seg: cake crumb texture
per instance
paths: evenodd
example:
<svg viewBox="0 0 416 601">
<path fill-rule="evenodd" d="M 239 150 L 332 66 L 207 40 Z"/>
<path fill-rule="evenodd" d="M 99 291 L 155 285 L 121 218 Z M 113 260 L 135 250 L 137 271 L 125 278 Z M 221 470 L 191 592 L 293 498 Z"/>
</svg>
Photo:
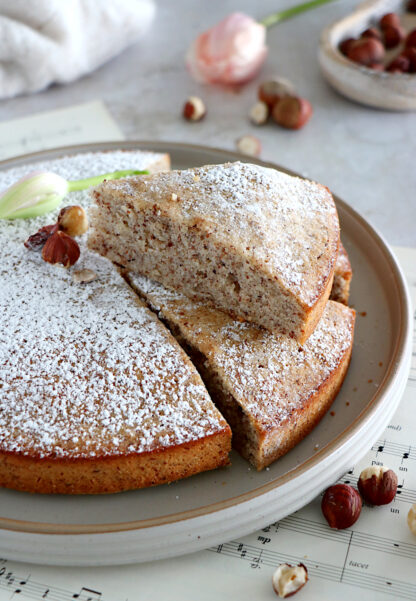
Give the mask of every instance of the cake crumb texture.
<svg viewBox="0 0 416 601">
<path fill-rule="evenodd" d="M 234 316 L 272 330 L 278 329 L 303 342 L 312 332 L 323 310 L 331 288 L 339 241 L 339 223 L 334 201 L 327 188 L 316 183 L 287 175 L 274 169 L 239 162 L 179 171 L 166 172 L 135 179 L 104 182 L 93 191 L 97 206 L 92 215 L 92 227 L 89 244 L 94 249 L 130 270 L 147 276 L 171 288 L 179 290 L 191 299 L 203 301 Z"/>
</svg>

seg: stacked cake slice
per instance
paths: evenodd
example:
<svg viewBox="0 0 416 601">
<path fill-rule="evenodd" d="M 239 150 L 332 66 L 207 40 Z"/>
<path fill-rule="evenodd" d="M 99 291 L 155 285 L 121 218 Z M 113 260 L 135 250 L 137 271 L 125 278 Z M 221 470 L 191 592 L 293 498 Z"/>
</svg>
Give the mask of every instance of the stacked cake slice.
<svg viewBox="0 0 416 601">
<path fill-rule="evenodd" d="M 331 194 L 323 186 L 255 165 L 236 163 L 163 173 L 119 182 L 106 182 L 93 192 L 96 204 L 89 245 L 128 271 L 127 279 L 166 324 L 196 365 L 215 403 L 231 426 L 234 447 L 258 469 L 264 468 L 299 442 L 321 419 L 337 394 L 347 371 L 352 349 L 355 312 L 344 305 L 328 300 L 329 295 L 346 304 L 352 272 L 344 248 L 340 254 L 338 215 Z"/>
</svg>

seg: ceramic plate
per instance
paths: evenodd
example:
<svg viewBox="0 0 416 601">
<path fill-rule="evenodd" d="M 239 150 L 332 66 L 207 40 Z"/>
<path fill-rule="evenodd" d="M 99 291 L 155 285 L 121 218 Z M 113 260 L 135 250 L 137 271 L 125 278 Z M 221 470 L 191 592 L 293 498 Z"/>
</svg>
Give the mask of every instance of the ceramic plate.
<svg viewBox="0 0 416 601">
<path fill-rule="evenodd" d="M 188 553 L 244 535 L 277 520 L 302 507 L 351 467 L 363 456 L 387 425 L 399 402 L 407 380 L 411 353 L 411 325 L 410 302 L 402 273 L 388 246 L 367 222 L 342 200 L 336 199 L 341 222 L 342 240 L 350 256 L 354 271 L 351 302 L 357 311 L 356 333 L 350 370 L 331 411 L 305 440 L 267 470 L 257 473 L 233 451 L 232 466 L 203 474 L 169 485 L 112 495 L 94 496 L 45 496 L 0 490 L 0 556 L 23 561 L 62 565 L 101 565 L 145 561 Z M 174 169 L 206 164 L 248 159 L 234 153 L 205 147 L 157 142 L 119 142 L 66 148 L 33 154 L 2 162 L 1 169 L 71 154 L 122 148 L 170 152 Z M 271 167 L 279 166 L 253 161 Z"/>
</svg>

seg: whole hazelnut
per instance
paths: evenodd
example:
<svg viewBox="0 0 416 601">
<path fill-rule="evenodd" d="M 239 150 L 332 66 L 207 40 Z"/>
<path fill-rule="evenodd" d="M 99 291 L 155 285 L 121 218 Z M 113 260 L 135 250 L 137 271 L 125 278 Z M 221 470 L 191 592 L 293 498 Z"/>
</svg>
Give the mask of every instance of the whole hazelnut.
<svg viewBox="0 0 416 601">
<path fill-rule="evenodd" d="M 206 108 L 204 102 L 198 97 L 194 96 L 190 96 L 185 103 L 183 109 L 183 116 L 186 120 L 196 122 L 201 120 L 205 117 L 206 113 Z"/>
<path fill-rule="evenodd" d="M 382 61 L 385 54 L 385 50 L 383 45 L 380 41 L 373 38 L 362 38 L 351 45 L 347 54 L 349 59 L 357 63 L 367 66 L 373 63 Z"/>
<path fill-rule="evenodd" d="M 340 52 L 346 56 L 347 56 L 350 47 L 357 41 L 356 39 L 351 37 L 344 40 L 339 44 L 339 48 Z"/>
<path fill-rule="evenodd" d="M 391 49 L 397 47 L 405 37 L 405 32 L 401 26 L 396 27 L 394 26 L 386 26 L 383 30 L 383 38 L 384 44 L 387 49 Z"/>
<path fill-rule="evenodd" d="M 288 96 L 292 96 L 296 93 L 293 85 L 288 79 L 276 77 L 272 79 L 261 83 L 258 89 L 258 99 L 268 105 L 270 109 L 282 98 Z"/>
<path fill-rule="evenodd" d="M 76 205 L 64 207 L 58 215 L 58 228 L 70 236 L 79 236 L 85 233 L 89 227 L 87 215 L 85 211 L 82 207 Z"/>
<path fill-rule="evenodd" d="M 409 72 L 410 66 L 410 60 L 406 56 L 400 55 L 393 60 L 386 68 L 386 71 L 393 73 L 404 73 Z"/>
<path fill-rule="evenodd" d="M 342 529 L 348 528 L 356 522 L 361 512 L 362 502 L 360 495 L 352 486 L 345 484 L 337 484 L 328 488 L 324 494 L 321 505 L 322 512 L 329 525 L 331 528 Z"/>
<path fill-rule="evenodd" d="M 383 29 L 388 26 L 399 27 L 400 25 L 400 19 L 398 14 L 392 12 L 384 15 L 380 20 L 380 27 Z"/>
<path fill-rule="evenodd" d="M 377 466 L 373 465 L 363 470 L 360 475 L 358 482 L 358 488 L 363 498 L 367 503 L 378 506 L 390 503 L 394 498 L 397 490 L 398 482 L 398 478 L 394 471 L 384 466 Z"/>
<path fill-rule="evenodd" d="M 412 73 L 416 73 L 416 47 L 409 47 L 411 48 L 407 48 L 403 51 L 402 56 L 404 56 L 409 59 L 409 72 Z"/>
<path fill-rule="evenodd" d="M 407 520 L 408 526 L 412 534 L 416 535 L 416 504 L 413 504 L 410 509 L 408 513 Z"/>
<path fill-rule="evenodd" d="M 300 129 L 308 122 L 312 115 L 313 111 L 312 106 L 308 100 L 297 97 L 284 97 L 274 107 L 272 113 L 273 119 L 280 125 L 289 129 Z"/>
<path fill-rule="evenodd" d="M 308 580 L 308 572 L 306 566 L 301 563 L 296 566 L 293 566 L 285 563 L 278 566 L 273 575 L 272 579 L 273 589 L 280 598 L 286 598 L 294 595 L 305 585 Z"/>
<path fill-rule="evenodd" d="M 365 29 L 361 35 L 362 38 L 373 38 L 381 41 L 381 34 L 376 28 L 372 27 Z"/>
<path fill-rule="evenodd" d="M 405 45 L 406 48 L 415 47 L 416 47 L 416 29 L 413 29 L 407 36 L 406 38 Z"/>
</svg>

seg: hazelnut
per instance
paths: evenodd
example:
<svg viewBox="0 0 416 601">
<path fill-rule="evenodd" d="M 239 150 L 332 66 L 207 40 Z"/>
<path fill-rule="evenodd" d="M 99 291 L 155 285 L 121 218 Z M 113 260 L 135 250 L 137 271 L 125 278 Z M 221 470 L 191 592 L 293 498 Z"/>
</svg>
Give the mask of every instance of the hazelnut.
<svg viewBox="0 0 416 601">
<path fill-rule="evenodd" d="M 378 71 L 384 71 L 385 69 L 383 64 L 381 63 L 372 63 L 367 66 L 370 69 Z"/>
<path fill-rule="evenodd" d="M 392 12 L 386 14 L 381 18 L 379 23 L 381 28 L 383 29 L 388 26 L 399 27 L 400 25 L 400 19 L 398 14 Z"/>
<path fill-rule="evenodd" d="M 394 471 L 384 466 L 378 466 L 374 465 L 363 470 L 360 475 L 358 482 L 358 489 L 365 501 L 370 504 L 375 505 L 382 505 L 390 503 L 394 499 L 397 489 L 398 483 L 398 479 Z"/>
<path fill-rule="evenodd" d="M 85 210 L 79 206 L 76 205 L 64 207 L 60 212 L 58 218 L 58 225 L 60 230 L 71 236 L 79 236 L 85 233 L 89 228 L 88 219 Z"/>
<path fill-rule="evenodd" d="M 416 13 L 416 0 L 409 0 L 407 4 L 407 11 L 412 13 Z"/>
<path fill-rule="evenodd" d="M 383 36 L 384 44 L 387 49 L 391 49 L 397 47 L 405 37 L 405 32 L 401 26 L 396 27 L 392 26 L 386 26 L 383 30 Z"/>
<path fill-rule="evenodd" d="M 410 67 L 410 60 L 406 56 L 400 55 L 393 60 L 386 68 L 386 71 L 393 73 L 404 73 L 409 71 Z"/>
<path fill-rule="evenodd" d="M 312 106 L 308 100 L 296 97 L 286 97 L 274 106 L 272 114 L 274 120 L 280 125 L 289 129 L 300 129 L 308 122 L 313 112 Z"/>
<path fill-rule="evenodd" d="M 362 38 L 350 46 L 347 55 L 349 59 L 360 64 L 367 66 L 370 64 L 377 62 L 381 62 L 385 54 L 385 50 L 383 45 L 380 41 L 373 38 Z"/>
<path fill-rule="evenodd" d="M 413 29 L 408 35 L 405 42 L 405 47 L 408 48 L 412 47 L 416 47 L 416 29 Z"/>
<path fill-rule="evenodd" d="M 361 35 L 362 38 L 373 38 L 381 41 L 381 34 L 376 28 L 372 27 L 370 27 L 365 30 Z"/>
<path fill-rule="evenodd" d="M 410 509 L 408 513 L 407 520 L 408 526 L 412 534 L 416 535 L 416 504 L 413 504 Z"/>
<path fill-rule="evenodd" d="M 348 38 L 344 40 L 339 44 L 339 49 L 341 53 L 347 56 L 348 52 L 350 48 L 357 40 L 354 38 Z"/>
<path fill-rule="evenodd" d="M 259 101 L 251 108 L 249 115 L 250 119 L 254 124 L 259 125 L 265 124 L 269 116 L 269 106 L 265 102 Z"/>
<path fill-rule="evenodd" d="M 36 233 L 32 235 L 24 242 L 24 246 L 30 250 L 41 250 L 49 237 L 58 230 L 58 224 L 51 224 L 53 225 L 48 225 L 41 228 Z"/>
<path fill-rule="evenodd" d="M 412 73 L 416 73 L 416 47 L 409 47 L 411 48 L 407 48 L 403 51 L 402 56 L 404 56 L 409 59 L 409 72 Z"/>
<path fill-rule="evenodd" d="M 361 512 L 362 502 L 360 495 L 352 486 L 345 484 L 337 484 L 328 488 L 324 494 L 321 505 L 322 512 L 328 523 L 331 528 L 342 529 L 348 528 L 356 522 Z"/>
<path fill-rule="evenodd" d="M 183 115 L 186 120 L 196 122 L 201 120 L 205 117 L 206 113 L 206 108 L 204 102 L 198 97 L 194 96 L 190 96 L 185 103 L 183 109 Z"/>
<path fill-rule="evenodd" d="M 72 276 L 75 283 L 88 283 L 96 279 L 97 278 L 97 274 L 92 270 L 88 269 L 81 269 L 83 270 L 74 271 Z"/>
<path fill-rule="evenodd" d="M 285 563 L 278 566 L 273 575 L 272 579 L 273 589 L 280 598 L 286 598 L 295 594 L 305 585 L 308 580 L 308 572 L 305 565 L 301 563 L 296 566 L 293 566 Z"/>
<path fill-rule="evenodd" d="M 78 243 L 68 235 L 62 231 L 59 230 L 49 237 L 42 249 L 42 258 L 47 262 L 53 264 L 61 264 L 65 267 L 73 266 L 79 258 L 80 254 L 80 249 Z"/>
<path fill-rule="evenodd" d="M 238 151 L 246 155 L 254 157 L 258 157 L 261 153 L 261 143 L 259 139 L 254 136 L 250 135 L 246 135 L 239 138 L 236 142 L 236 146 Z"/>
<path fill-rule="evenodd" d="M 293 84 L 288 80 L 284 78 L 277 78 L 263 82 L 258 89 L 258 99 L 268 105 L 270 109 L 282 98 L 286 96 L 292 96 L 296 93 Z"/>
</svg>

